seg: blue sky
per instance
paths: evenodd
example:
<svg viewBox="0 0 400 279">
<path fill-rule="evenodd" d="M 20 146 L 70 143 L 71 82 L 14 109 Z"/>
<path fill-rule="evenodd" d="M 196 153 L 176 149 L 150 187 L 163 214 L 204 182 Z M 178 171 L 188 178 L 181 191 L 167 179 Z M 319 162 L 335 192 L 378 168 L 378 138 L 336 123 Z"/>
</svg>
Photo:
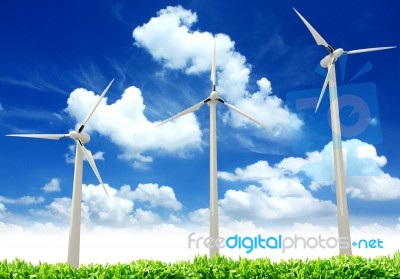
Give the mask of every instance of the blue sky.
<svg viewBox="0 0 400 279">
<path fill-rule="evenodd" d="M 3 135 L 14 133 L 67 133 L 82 121 L 100 93 L 114 77 L 114 83 L 86 128 L 92 140 L 85 146 L 97 156 L 96 164 L 112 195 L 110 199 L 105 198 L 88 164 L 84 164 L 84 207 L 83 222 L 87 228 L 146 228 L 156 232 L 161 224 L 184 230 L 207 227 L 209 198 L 209 132 L 208 109 L 205 105 L 198 112 L 156 129 L 155 124 L 206 98 L 211 90 L 210 75 L 212 43 L 215 36 L 217 44 L 217 80 L 220 96 L 270 127 L 269 131 L 258 128 L 223 106 L 218 106 L 218 156 L 220 209 L 222 226 L 234 230 L 230 224 L 250 223 L 257 229 L 307 224 L 335 226 L 335 194 L 331 178 L 330 149 L 331 134 L 327 117 L 329 103 L 326 97 L 318 112 L 296 108 L 296 101 L 308 97 L 317 97 L 324 81 L 319 62 L 328 52 L 316 44 L 311 35 L 292 9 L 296 8 L 334 48 L 354 49 L 398 45 L 399 5 L 396 1 L 384 1 L 378 4 L 374 1 L 338 2 L 333 6 L 319 1 L 260 2 L 202 1 L 156 1 L 147 2 L 99 1 L 7 1 L 0 4 L 0 53 L 0 130 Z M 400 227 L 400 162 L 397 96 L 400 60 L 398 49 L 360 54 L 342 58 L 337 64 L 339 95 L 343 94 L 342 123 L 348 127 L 344 135 L 348 166 L 348 194 L 351 225 L 355 230 L 374 224 L 395 233 Z M 0 222 L 8 232 L 13 225 L 28 233 L 38 224 L 50 224 L 56 228 L 67 229 L 73 174 L 71 140 L 51 141 L 3 137 L 0 141 L 3 150 L 0 159 Z M 359 110 L 352 114 L 352 102 L 357 102 Z"/>
</svg>

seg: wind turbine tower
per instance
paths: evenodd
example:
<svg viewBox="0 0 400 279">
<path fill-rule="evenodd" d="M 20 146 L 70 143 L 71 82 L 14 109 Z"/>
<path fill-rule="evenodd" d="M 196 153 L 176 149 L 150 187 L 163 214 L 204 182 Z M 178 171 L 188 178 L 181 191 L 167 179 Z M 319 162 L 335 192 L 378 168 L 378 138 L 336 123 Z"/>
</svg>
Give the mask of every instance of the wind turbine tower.
<svg viewBox="0 0 400 279">
<path fill-rule="evenodd" d="M 348 243 L 345 247 L 340 246 L 339 248 L 340 254 L 346 254 L 351 255 L 352 251 L 349 221 L 347 201 L 346 190 L 346 176 L 344 168 L 340 122 L 339 113 L 339 108 L 337 92 L 337 86 L 335 68 L 335 62 L 343 55 L 383 50 L 394 48 L 394 46 L 386 47 L 378 47 L 346 51 L 341 48 L 335 49 L 325 41 L 322 37 L 295 8 L 294 10 L 306 26 L 314 38 L 318 45 L 324 46 L 327 50 L 330 53 L 320 61 L 320 64 L 323 68 L 327 68 L 327 75 L 322 88 L 316 108 L 315 112 L 317 112 L 327 86 L 329 82 L 330 109 L 330 113 L 332 129 L 333 154 L 334 164 L 334 171 L 336 186 L 337 214 L 338 214 L 338 231 L 339 239 Z"/>
<path fill-rule="evenodd" d="M 90 142 L 90 136 L 83 132 L 85 126 L 112 84 L 114 80 L 112 80 L 103 92 L 96 103 L 83 122 L 77 131 L 71 131 L 67 134 L 12 134 L 6 136 L 23 137 L 56 140 L 63 138 L 72 138 L 76 143 L 76 150 L 74 172 L 72 203 L 70 222 L 68 253 L 68 257 L 67 262 L 73 267 L 79 267 L 80 241 L 81 211 L 82 189 L 83 156 L 85 156 L 106 194 L 108 194 L 97 168 L 91 151 L 85 148 L 84 144 Z"/>
<path fill-rule="evenodd" d="M 159 126 L 187 114 L 198 110 L 203 104 L 208 104 L 210 111 L 210 237 L 214 244 L 219 237 L 218 204 L 218 192 L 217 169 L 217 149 L 216 136 L 217 132 L 216 119 L 216 104 L 221 103 L 262 127 L 266 127 L 263 124 L 240 110 L 236 107 L 228 103 L 220 97 L 216 89 L 216 42 L 214 41 L 211 75 L 212 88 L 209 97 L 189 108 L 156 125 Z M 219 253 L 219 248 L 214 245 L 211 245 L 209 253 L 210 257 Z"/>
</svg>

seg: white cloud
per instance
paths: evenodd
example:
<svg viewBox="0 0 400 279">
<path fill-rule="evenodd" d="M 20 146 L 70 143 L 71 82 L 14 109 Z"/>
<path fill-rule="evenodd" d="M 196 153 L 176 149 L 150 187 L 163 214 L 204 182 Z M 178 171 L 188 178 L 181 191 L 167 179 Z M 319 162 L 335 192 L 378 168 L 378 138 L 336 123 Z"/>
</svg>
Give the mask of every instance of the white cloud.
<svg viewBox="0 0 400 279">
<path fill-rule="evenodd" d="M 2 203 L 9 204 L 26 205 L 30 205 L 35 204 L 42 203 L 46 200 L 44 198 L 40 196 L 38 197 L 29 196 L 25 196 L 15 199 L 0 196 L 0 202 Z"/>
<path fill-rule="evenodd" d="M 53 202 L 52 202 L 48 205 L 45 206 L 45 209 L 30 209 L 29 211 L 32 215 L 50 217 L 55 219 L 64 220 L 69 220 L 70 216 L 71 204 L 71 199 L 69 198 L 64 197 L 60 198 L 55 198 Z"/>
<path fill-rule="evenodd" d="M 104 161 L 104 156 L 105 152 L 99 151 L 94 154 L 93 155 L 93 159 L 95 160 L 99 160 Z"/>
<path fill-rule="evenodd" d="M 387 163 L 387 159 L 383 156 L 378 156 L 374 146 L 355 139 L 343 141 L 344 158 L 347 175 L 347 192 L 350 197 L 365 200 L 391 200 L 400 198 L 400 179 L 392 176 L 384 172 L 383 168 Z M 332 143 L 328 143 L 321 152 L 312 152 L 308 154 L 303 166 L 299 169 L 307 175 L 313 180 L 312 189 L 317 190 L 321 187 L 332 185 L 332 172 L 333 168 L 332 149 Z"/>
<path fill-rule="evenodd" d="M 152 161 L 151 157 L 143 155 L 144 152 L 151 150 L 159 150 L 165 152 L 177 154 L 184 156 L 192 149 L 201 149 L 201 131 L 194 115 L 188 115 L 179 119 L 173 123 L 168 123 L 156 128 L 154 123 L 148 120 L 144 113 L 145 107 L 141 91 L 137 88 L 133 86 L 125 90 L 121 98 L 112 104 L 106 104 L 106 98 L 102 100 L 99 106 L 86 127 L 85 132 L 95 131 L 110 138 L 116 144 L 122 147 L 124 153 L 120 158 L 135 160 L 134 166 L 142 167 L 147 163 Z M 76 119 L 78 123 L 82 122 L 87 113 L 99 97 L 92 92 L 84 89 L 77 89 L 71 93 L 68 102 L 68 106 L 66 110 L 70 115 Z"/>
<path fill-rule="evenodd" d="M 0 219 L 6 218 L 5 217 L 7 214 L 8 213 L 7 210 L 6 206 L 2 203 L 0 203 Z"/>
<path fill-rule="evenodd" d="M 46 193 L 59 192 L 61 191 L 60 184 L 60 179 L 56 178 L 52 178 L 49 182 L 42 187 L 42 190 Z"/>
<path fill-rule="evenodd" d="M 168 224 L 161 223 L 151 227 L 140 227 L 120 228 L 116 227 L 110 228 L 99 226 L 88 227 L 83 225 L 81 231 L 80 264 L 103 263 L 115 264 L 119 262 L 126 263 L 136 260 L 143 259 L 149 259 L 171 261 L 193 259 L 198 251 L 194 249 L 188 249 L 187 242 L 188 230 Z M 0 223 L 0 240 L 2 244 L 2 249 L 0 249 L 0 256 L 2 259 L 13 260 L 16 258 L 22 259 L 36 264 L 40 261 L 42 262 L 53 263 L 65 262 L 67 258 L 68 240 L 68 227 L 59 227 L 49 223 L 42 224 L 38 223 L 28 226 L 23 227 L 19 225 Z"/>
<path fill-rule="evenodd" d="M 82 190 L 82 222 L 90 224 L 101 224 L 128 225 L 134 223 L 134 220 L 132 214 L 134 203 L 127 199 L 115 196 L 117 192 L 117 190 L 106 185 L 110 197 L 107 196 L 101 186 L 87 185 L 83 185 Z M 45 209 L 34 209 L 29 211 L 34 215 L 45 216 L 55 218 L 53 219 L 67 220 L 69 221 L 71 209 L 71 198 L 63 197 L 61 198 L 56 198 L 51 204 L 46 206 Z"/>
<path fill-rule="evenodd" d="M 392 176 L 387 173 L 382 173 L 376 176 L 371 176 L 349 177 L 348 180 L 348 193 L 352 198 L 356 198 L 364 200 L 396 200 L 400 198 L 400 179 Z"/>
<path fill-rule="evenodd" d="M 74 164 L 75 162 L 75 151 L 76 145 L 73 144 L 68 146 L 68 150 L 69 152 L 65 154 L 64 155 L 66 162 L 66 163 L 70 164 Z"/>
<path fill-rule="evenodd" d="M 242 168 L 238 168 L 231 172 L 218 172 L 219 178 L 232 182 L 244 181 L 250 183 L 243 189 L 231 189 L 226 191 L 223 198 L 219 202 L 221 215 L 234 220 L 249 220 L 260 222 L 273 219 L 283 220 L 288 219 L 305 220 L 301 218 L 332 218 L 336 210 L 335 206 L 331 201 L 314 198 L 312 191 L 317 191 L 322 187 L 333 186 L 332 173 L 333 168 L 332 159 L 332 143 L 328 143 L 322 150 L 308 153 L 305 158 L 288 157 L 271 167 L 266 161 L 260 161 Z M 378 156 L 374 146 L 354 139 L 343 142 L 345 156 L 347 176 L 347 192 L 350 198 L 366 200 L 392 200 L 400 198 L 400 179 L 392 176 L 382 170 L 388 160 L 383 156 Z M 203 211 L 196 211 L 190 216 L 192 220 L 201 219 Z M 305 176 L 309 179 L 304 180 Z"/>
<path fill-rule="evenodd" d="M 140 154 L 139 153 L 136 157 L 136 159 L 133 163 L 133 167 L 136 169 L 146 169 L 148 168 L 148 164 L 153 162 L 153 158 L 149 156 L 144 156 Z M 121 156 L 119 157 L 123 158 L 126 156 Z M 129 159 L 129 156 L 128 157 Z"/>
<path fill-rule="evenodd" d="M 296 174 L 299 172 L 306 162 L 306 160 L 302 158 L 286 157 L 288 158 L 284 158 L 277 166 L 279 169 L 290 174 Z"/>
<path fill-rule="evenodd" d="M 172 223 L 179 223 L 183 220 L 177 216 L 173 214 L 170 214 L 169 217 L 168 221 Z"/>
<path fill-rule="evenodd" d="M 161 217 L 151 211 L 140 209 L 142 208 L 138 208 L 135 212 L 135 218 L 141 225 L 150 224 L 160 223 L 161 221 Z"/>
<path fill-rule="evenodd" d="M 59 120 L 62 120 L 63 119 L 61 114 L 57 113 L 53 113 L 51 114 Z"/>
<path fill-rule="evenodd" d="M 182 205 L 176 198 L 173 189 L 168 186 L 159 186 L 156 184 L 139 184 L 137 188 L 132 191 L 130 185 L 125 185 L 118 189 L 105 185 L 110 196 L 108 197 L 100 185 L 96 185 L 83 185 L 82 190 L 82 222 L 88 224 L 97 224 L 119 226 L 128 226 L 136 224 L 147 225 L 157 223 L 162 219 L 157 213 L 135 206 L 135 201 L 148 203 L 152 207 L 162 207 L 164 212 L 167 210 L 172 210 L 176 211 L 181 209 Z M 50 204 L 45 206 L 44 209 L 34 209 L 28 210 L 32 215 L 50 217 L 59 220 L 69 220 L 71 207 L 71 198 L 61 197 L 53 200 Z M 175 218 L 175 222 L 179 220 Z"/>
<path fill-rule="evenodd" d="M 107 191 L 111 197 L 107 196 L 101 186 L 88 185 L 84 185 L 82 192 L 82 198 L 83 202 L 82 209 L 84 218 L 89 222 L 104 224 L 111 224 L 128 225 L 133 223 L 134 221 L 132 217 L 132 211 L 134 207 L 134 203 L 128 199 L 116 196 L 118 190 L 107 186 Z"/>
<path fill-rule="evenodd" d="M 75 159 L 76 145 L 73 144 L 68 146 L 68 150 L 69 152 L 65 154 L 64 155 L 66 162 L 66 163 L 73 164 L 75 163 Z M 102 151 L 98 151 L 94 154 L 92 154 L 94 160 L 99 160 L 103 161 L 105 160 L 104 157 L 105 152 Z M 84 160 L 87 161 L 87 159 L 84 155 Z M 86 147 L 85 145 L 86 149 L 88 149 L 87 145 Z"/>
<path fill-rule="evenodd" d="M 303 186 L 298 178 L 290 172 L 294 167 L 286 162 L 271 167 L 266 161 L 259 161 L 244 168 L 239 168 L 235 169 L 234 173 L 220 172 L 219 177 L 232 182 L 239 181 L 251 182 L 257 184 L 248 186 L 243 190 L 228 190 L 220 201 L 221 213 L 233 220 L 251 220 L 257 222 L 264 222 L 268 220 L 272 220 L 331 217 L 335 211 L 335 205 L 329 201 L 325 201 L 314 198 L 310 192 Z M 291 166 L 286 170 L 285 166 Z"/>
<path fill-rule="evenodd" d="M 129 185 L 122 186 L 118 195 L 129 199 L 133 201 L 137 201 L 148 202 L 151 207 L 155 207 L 160 206 L 168 209 L 179 210 L 182 208 L 182 204 L 178 201 L 176 199 L 174 192 L 172 188 L 168 186 L 160 186 L 157 184 L 148 183 L 150 184 L 139 184 L 137 188 L 132 192 Z"/>
<path fill-rule="evenodd" d="M 210 71 L 211 66 L 212 48 L 214 37 L 212 33 L 193 30 L 192 26 L 197 20 L 197 14 L 180 6 L 172 7 L 170 6 L 159 11 L 157 15 L 141 26 L 134 29 L 133 34 L 137 46 L 145 48 L 155 60 L 160 62 L 166 69 L 181 70 L 188 74 L 196 74 Z M 271 84 L 265 76 L 258 81 L 259 91 L 251 95 L 246 89 L 248 85 L 251 66 L 246 63 L 246 58 L 234 49 L 235 44 L 226 34 L 216 34 L 217 45 L 218 89 L 222 96 L 235 105 L 247 112 L 272 129 L 272 138 L 288 137 L 290 129 L 300 129 L 302 122 L 298 117 L 287 109 L 280 98 L 272 94 Z M 243 127 L 249 121 L 236 113 L 231 113 L 227 118 L 234 127 Z M 288 125 L 290 117 L 292 126 Z"/>
<path fill-rule="evenodd" d="M 374 117 L 376 118 L 371 118 L 370 120 L 370 124 L 375 126 L 379 124 L 379 122 L 378 118 Z"/>
<path fill-rule="evenodd" d="M 210 221 L 209 220 L 210 213 L 208 208 L 203 208 L 199 209 L 189 213 L 189 219 L 193 222 L 203 223 L 205 224 Z"/>
<path fill-rule="evenodd" d="M 208 237 L 208 230 L 194 226 L 186 229 L 175 225 L 161 223 L 152 227 L 111 228 L 96 226 L 89 228 L 82 226 L 81 235 L 80 262 L 85 265 L 93 263 L 114 264 L 119 262 L 126 263 L 140 259 L 161 260 L 165 262 L 172 262 L 184 260 L 193 260 L 195 256 L 208 254 L 208 249 L 204 248 L 201 240 L 197 249 L 195 243 L 190 249 L 188 243 L 189 234 L 194 233 L 193 238 Z M 37 264 L 38 262 L 57 263 L 66 261 L 68 242 L 68 227 L 59 227 L 49 223 L 42 224 L 38 223 L 25 227 L 0 222 L 0 241 L 2 245 L 0 252 L 0 258 L 10 260 L 17 258 Z M 324 226 L 307 223 L 298 223 L 285 227 L 271 225 L 266 228 L 257 227 L 251 222 L 233 222 L 227 226 L 221 228 L 220 235 L 226 238 L 237 234 L 242 237 L 247 236 L 255 237 L 259 234 L 264 238 L 271 236 L 276 238 L 280 234 L 284 237 L 316 237 L 320 234 L 322 238 L 336 237 L 338 229 L 334 226 Z M 382 255 L 393 255 L 400 247 L 398 240 L 399 227 L 389 227 L 374 223 L 369 223 L 359 227 L 351 227 L 352 240 L 380 238 L 383 242 L 383 249 L 363 249 L 353 248 L 353 254 L 365 257 L 376 257 Z M 338 254 L 338 249 L 318 248 L 314 249 L 306 248 L 290 249 L 283 254 L 281 250 L 266 250 L 259 247 L 253 250 L 250 254 L 246 254 L 246 249 L 230 249 L 226 248 L 220 250 L 221 254 L 235 259 L 242 258 L 259 258 L 267 256 L 274 262 L 291 258 L 306 259 L 327 258 Z"/>
<path fill-rule="evenodd" d="M 158 12 L 157 17 L 153 17 L 149 22 L 140 27 L 135 28 L 133 35 L 138 46 L 144 47 L 152 54 L 153 58 L 159 61 L 163 61 L 165 67 L 171 69 L 183 69 L 188 73 L 197 73 L 203 71 L 209 70 L 211 58 L 211 48 L 213 37 L 211 33 L 205 32 L 191 31 L 190 28 L 197 20 L 197 15 L 188 10 L 186 10 L 180 6 L 174 7 L 171 6 Z M 208 60 L 202 59 L 204 57 L 210 58 Z M 210 44 L 204 44 L 205 41 Z"/>
</svg>

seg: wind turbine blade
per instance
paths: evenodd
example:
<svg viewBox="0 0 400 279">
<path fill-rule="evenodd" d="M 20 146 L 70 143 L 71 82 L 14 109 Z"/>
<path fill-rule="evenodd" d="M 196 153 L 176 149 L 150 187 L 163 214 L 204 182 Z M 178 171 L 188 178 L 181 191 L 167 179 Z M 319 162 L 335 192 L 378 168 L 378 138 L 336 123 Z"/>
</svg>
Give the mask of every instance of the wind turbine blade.
<svg viewBox="0 0 400 279">
<path fill-rule="evenodd" d="M 20 137 L 35 138 L 46 139 L 55 140 L 59 140 L 60 138 L 69 137 L 69 135 L 67 134 L 10 134 L 5 136 Z"/>
<path fill-rule="evenodd" d="M 114 80 L 114 78 L 108 85 L 103 92 L 95 105 L 89 113 L 81 125 L 78 131 L 78 132 L 82 132 L 82 131 L 84 127 L 87 123 L 90 118 L 98 106 L 100 102 L 107 92 L 111 86 Z"/>
<path fill-rule="evenodd" d="M 196 111 L 209 100 L 207 99 L 203 101 L 198 103 L 191 107 L 169 118 L 156 125 L 156 127 L 160 126 L 166 123 L 176 119 L 182 116 L 192 112 Z"/>
<path fill-rule="evenodd" d="M 211 75 L 210 79 L 212 82 L 213 88 L 213 90 L 216 85 L 216 40 L 214 40 L 214 46 L 213 53 L 212 64 Z"/>
<path fill-rule="evenodd" d="M 334 67 L 333 62 L 335 60 L 332 60 L 328 68 L 328 72 L 325 79 L 320 95 L 318 101 L 315 111 L 315 113 L 316 113 L 318 109 L 323 97 L 327 87 L 328 83 L 329 83 L 330 75 L 332 67 Z"/>
<path fill-rule="evenodd" d="M 395 48 L 398 46 L 390 46 L 388 47 L 380 47 L 370 48 L 354 50 L 348 51 L 344 53 L 348 54 L 354 54 L 368 52 L 384 50 L 389 49 Z"/>
<path fill-rule="evenodd" d="M 323 38 L 311 25 L 295 8 L 293 8 L 294 10 L 306 26 L 311 33 L 318 45 L 321 45 L 327 48 L 329 52 L 333 52 L 333 49 Z"/>
<path fill-rule="evenodd" d="M 230 104 L 225 101 L 222 102 L 222 103 L 227 106 L 231 109 L 235 111 L 245 117 L 252 121 L 258 125 L 266 129 L 270 129 L 267 127 L 263 124 L 257 120 L 245 113 L 241 111 L 241 110 L 234 106 Z"/>
<path fill-rule="evenodd" d="M 83 142 L 78 141 L 78 144 L 88 161 L 91 167 L 104 190 L 108 197 L 109 195 L 106 189 L 96 166 L 92 153 L 87 149 L 86 149 L 82 143 Z"/>
</svg>

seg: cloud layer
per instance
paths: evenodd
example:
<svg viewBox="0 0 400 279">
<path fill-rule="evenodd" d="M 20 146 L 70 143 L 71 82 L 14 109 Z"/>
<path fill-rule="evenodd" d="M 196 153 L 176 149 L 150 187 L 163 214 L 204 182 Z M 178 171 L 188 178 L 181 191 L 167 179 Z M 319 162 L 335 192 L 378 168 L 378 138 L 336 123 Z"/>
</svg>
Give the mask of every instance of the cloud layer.
<svg viewBox="0 0 400 279">
<path fill-rule="evenodd" d="M 343 148 L 346 172 L 347 176 L 347 192 L 350 198 L 373 201 L 393 200 L 400 198 L 400 181 L 397 177 L 393 177 L 382 169 L 387 163 L 386 157 L 377 155 L 376 149 L 374 146 L 356 139 L 343 141 Z M 310 188 L 316 192 L 319 188 L 333 185 L 332 169 L 333 171 L 332 142 L 327 145 L 319 152 L 312 152 L 308 153 L 306 159 L 294 158 L 290 158 L 286 159 L 286 164 L 291 165 L 295 173 L 304 172 L 312 181 Z"/>
<path fill-rule="evenodd" d="M 83 185 L 82 190 L 82 219 L 85 224 L 98 224 L 108 226 L 121 226 L 126 227 L 140 225 L 152 225 L 157 223 L 163 218 L 168 218 L 171 213 L 181 211 L 182 205 L 176 198 L 173 189 L 168 186 L 160 186 L 157 184 L 148 183 L 150 184 L 139 184 L 133 191 L 129 185 L 124 185 L 119 189 L 114 188 L 106 185 L 110 197 L 107 196 L 100 185 Z M 71 199 L 67 197 L 58 197 L 42 209 L 31 209 L 30 213 L 36 216 L 40 216 L 49 217 L 56 220 L 64 220 L 64 224 L 69 219 L 71 207 Z M 163 217 L 155 211 L 164 212 Z"/>
<path fill-rule="evenodd" d="M 143 228 L 137 227 L 133 229 L 119 228 L 108 228 L 100 226 L 89 228 L 83 225 L 81 236 L 80 263 L 85 264 L 98 263 L 105 264 L 128 263 L 135 260 L 144 259 L 160 260 L 168 262 L 173 262 L 183 260 L 193 260 L 196 255 L 207 255 L 208 251 L 201 240 L 198 249 L 194 244 L 190 249 L 188 243 L 189 235 L 194 232 L 194 239 L 207 236 L 209 231 L 194 227 L 190 230 L 167 224 L 161 223 L 151 228 Z M 39 262 L 56 263 L 65 262 L 67 257 L 68 228 L 55 226 L 49 223 L 36 223 L 26 227 L 11 225 L 0 222 L 0 240 L 2 244 L 0 251 L 0 258 L 11 261 L 17 258 L 29 261 L 35 264 Z M 234 235 L 256 237 L 259 233 L 263 238 L 276 237 L 280 234 L 284 237 L 316 237 L 320 236 L 325 239 L 336 236 L 336 227 L 319 226 L 306 223 L 296 223 L 288 227 L 269 226 L 268 229 L 259 228 L 250 222 L 235 222 L 221 230 L 221 236 L 226 238 Z M 353 248 L 354 255 L 360 255 L 364 257 L 376 257 L 382 255 L 392 255 L 400 248 L 397 239 L 400 232 L 400 226 L 388 227 L 374 223 L 351 228 L 353 240 L 368 239 L 379 239 L 383 241 L 383 249 L 365 249 Z M 268 258 L 275 262 L 292 258 L 304 259 L 327 258 L 338 254 L 338 248 L 326 249 L 320 248 L 312 249 L 308 248 L 289 249 L 284 253 L 278 249 L 255 249 L 248 255 L 245 248 L 228 249 L 226 247 L 220 250 L 221 254 L 235 259 L 242 258 Z"/>
<path fill-rule="evenodd" d="M 237 168 L 233 173 L 225 172 L 220 172 L 218 177 L 233 183 L 239 181 L 251 183 L 242 190 L 228 190 L 220 202 L 222 212 L 232 220 L 251 220 L 264 223 L 269 220 L 302 220 L 319 219 L 325 217 L 333 217 L 336 207 L 331 201 L 326 201 L 315 198 L 309 190 L 303 185 L 298 177 L 289 172 L 290 170 L 282 165 L 270 166 L 267 161 L 259 161 L 243 168 Z"/>
</svg>

